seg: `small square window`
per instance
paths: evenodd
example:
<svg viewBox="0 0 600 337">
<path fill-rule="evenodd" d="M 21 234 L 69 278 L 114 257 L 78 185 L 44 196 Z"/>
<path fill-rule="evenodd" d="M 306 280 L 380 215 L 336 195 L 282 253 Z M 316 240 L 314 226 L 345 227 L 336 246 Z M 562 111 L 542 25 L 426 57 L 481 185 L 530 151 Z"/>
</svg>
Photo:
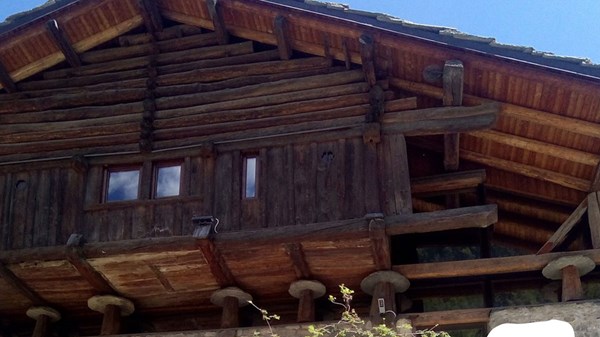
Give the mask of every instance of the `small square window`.
<svg viewBox="0 0 600 337">
<path fill-rule="evenodd" d="M 177 196 L 180 194 L 181 176 L 181 165 L 174 165 L 170 166 L 161 166 L 157 167 L 156 172 L 155 197 L 158 198 Z"/>
<path fill-rule="evenodd" d="M 248 199 L 257 197 L 257 157 L 246 157 L 244 163 L 244 191 L 243 196 Z"/>
<path fill-rule="evenodd" d="M 107 202 L 120 201 L 134 200 L 138 199 L 139 193 L 139 189 L 140 169 L 132 169 L 128 170 L 109 170 L 107 174 L 107 181 L 106 200 Z"/>
</svg>

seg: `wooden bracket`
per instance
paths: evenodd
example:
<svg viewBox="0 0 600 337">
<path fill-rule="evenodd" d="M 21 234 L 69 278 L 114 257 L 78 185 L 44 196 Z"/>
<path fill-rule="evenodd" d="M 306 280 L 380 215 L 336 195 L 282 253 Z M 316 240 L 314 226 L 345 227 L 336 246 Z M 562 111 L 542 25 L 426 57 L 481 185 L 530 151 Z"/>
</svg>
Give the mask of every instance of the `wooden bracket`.
<svg viewBox="0 0 600 337">
<path fill-rule="evenodd" d="M 385 221 L 381 218 L 377 219 L 374 219 L 369 222 L 369 234 L 372 244 L 372 250 L 375 263 L 377 270 L 390 270 L 392 266 L 391 262 L 390 243 L 388 235 L 386 233 L 386 228 Z"/>
<path fill-rule="evenodd" d="M 277 45 L 280 57 L 283 60 L 289 60 L 292 55 L 292 48 L 291 48 L 289 36 L 287 28 L 286 20 L 283 16 L 279 15 L 274 18 L 274 31 L 277 42 Z"/>
<path fill-rule="evenodd" d="M 302 247 L 300 243 L 289 243 L 284 245 L 285 250 L 288 255 L 292 261 L 296 273 L 297 279 L 311 279 L 311 272 L 309 267 L 305 259 L 304 253 Z"/>
<path fill-rule="evenodd" d="M 385 93 L 383 89 L 378 85 L 374 85 L 371 89 L 369 95 L 371 109 L 370 113 L 366 117 L 366 123 L 376 122 L 380 122 L 383 117 L 385 110 Z"/>
<path fill-rule="evenodd" d="M 75 68 L 81 66 L 81 61 L 77 53 L 74 49 L 71 43 L 66 36 L 62 30 L 61 30 L 57 21 L 53 19 L 47 22 L 46 26 L 52 38 L 59 48 L 70 66 Z"/>
<path fill-rule="evenodd" d="M 366 144 L 376 144 L 381 142 L 381 125 L 378 123 L 365 123 L 363 131 L 363 142 Z"/>
<path fill-rule="evenodd" d="M 461 61 L 453 60 L 445 62 L 443 73 L 443 106 L 458 106 L 462 105 L 463 98 L 464 76 L 464 68 Z M 460 137 L 458 133 L 444 134 L 444 166 L 447 171 L 453 171 L 459 169 L 459 153 Z"/>
<path fill-rule="evenodd" d="M 207 0 L 206 4 L 207 3 L 209 14 L 211 17 L 214 28 L 215 34 L 216 32 L 219 44 L 224 45 L 229 43 L 229 35 L 227 31 L 221 11 L 219 9 L 218 0 Z"/>
<path fill-rule="evenodd" d="M 161 32 L 163 29 L 162 21 L 159 10 L 157 5 L 157 1 L 153 0 L 138 0 L 138 7 L 140 8 L 144 23 L 149 33 Z"/>
<path fill-rule="evenodd" d="M 198 239 L 197 242 L 198 247 L 202 252 L 209 267 L 218 284 L 222 287 L 234 286 L 236 283 L 235 278 L 226 264 L 222 256 L 212 240 L 200 236 L 196 237 L 194 232 L 194 237 Z"/>
<path fill-rule="evenodd" d="M 375 69 L 374 56 L 374 44 L 373 39 L 370 35 L 364 34 L 359 37 L 361 61 L 362 65 L 365 76 L 366 81 L 370 86 L 374 86 L 377 82 Z"/>
<path fill-rule="evenodd" d="M 596 167 L 594 176 L 593 176 L 590 187 L 589 191 L 591 192 L 595 192 L 600 191 L 600 162 L 599 162 Z"/>
<path fill-rule="evenodd" d="M 18 90 L 13 80 L 8 72 L 4 66 L 2 62 L 0 62 L 0 84 L 2 84 L 3 88 L 9 93 L 13 93 L 18 91 Z"/>
<path fill-rule="evenodd" d="M 588 199 L 584 199 L 575 210 L 562 224 L 556 231 L 540 249 L 536 254 L 545 254 L 551 252 L 565 240 L 571 231 L 580 221 L 583 215 L 588 209 Z"/>
<path fill-rule="evenodd" d="M 67 259 L 86 281 L 93 287 L 96 292 L 104 294 L 116 294 L 116 292 L 106 279 L 97 271 L 94 269 L 88 261 L 83 251 L 84 240 L 82 235 L 78 234 L 71 234 L 68 240 L 65 251 Z"/>
<path fill-rule="evenodd" d="M 593 192 L 588 195 L 587 199 L 588 211 L 588 221 L 590 230 L 592 245 L 594 249 L 600 248 L 600 192 Z"/>
<path fill-rule="evenodd" d="M 15 289 L 22 295 L 28 299 L 35 306 L 46 306 L 49 304 L 44 299 L 27 285 L 21 280 L 7 267 L 2 263 L 0 263 L 0 277 L 7 283 Z"/>
</svg>

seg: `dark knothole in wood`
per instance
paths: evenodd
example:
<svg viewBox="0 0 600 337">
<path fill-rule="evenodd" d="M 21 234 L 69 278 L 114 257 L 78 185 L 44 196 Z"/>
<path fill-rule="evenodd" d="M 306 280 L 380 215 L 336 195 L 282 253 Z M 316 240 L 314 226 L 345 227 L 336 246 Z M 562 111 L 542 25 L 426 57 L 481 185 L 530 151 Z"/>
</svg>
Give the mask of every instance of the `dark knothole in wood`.
<svg viewBox="0 0 600 337">
<path fill-rule="evenodd" d="M 329 166 L 332 164 L 335 157 L 334 153 L 331 151 L 326 151 L 322 153 L 321 157 L 321 161 L 325 166 Z"/>
<path fill-rule="evenodd" d="M 19 190 L 25 190 L 27 187 L 27 182 L 24 180 L 18 180 L 15 185 L 16 189 Z"/>
</svg>

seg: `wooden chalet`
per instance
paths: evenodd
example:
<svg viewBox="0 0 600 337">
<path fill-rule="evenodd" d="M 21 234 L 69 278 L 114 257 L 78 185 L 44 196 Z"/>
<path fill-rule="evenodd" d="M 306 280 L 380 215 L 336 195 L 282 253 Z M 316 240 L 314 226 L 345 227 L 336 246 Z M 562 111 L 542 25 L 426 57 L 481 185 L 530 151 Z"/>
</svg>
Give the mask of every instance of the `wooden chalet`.
<svg viewBox="0 0 600 337">
<path fill-rule="evenodd" d="M 464 34 L 451 29 L 418 25 L 381 14 L 355 11 L 340 5 L 284 0 L 62 0 L 15 17 L 0 26 L 0 329 L 2 336 L 87 335 L 195 330 L 263 325 L 258 312 L 245 305 L 247 298 L 282 317 L 282 323 L 333 319 L 338 311 L 320 294 L 336 294 L 342 282 L 356 291 L 355 306 L 360 312 L 378 321 L 377 300 L 369 310 L 371 299 L 384 298 L 386 308 L 410 318 L 415 326 L 484 327 L 493 307 L 598 299 L 599 273 L 593 269 L 600 260 L 600 68 L 584 60 L 559 57 Z"/>
</svg>

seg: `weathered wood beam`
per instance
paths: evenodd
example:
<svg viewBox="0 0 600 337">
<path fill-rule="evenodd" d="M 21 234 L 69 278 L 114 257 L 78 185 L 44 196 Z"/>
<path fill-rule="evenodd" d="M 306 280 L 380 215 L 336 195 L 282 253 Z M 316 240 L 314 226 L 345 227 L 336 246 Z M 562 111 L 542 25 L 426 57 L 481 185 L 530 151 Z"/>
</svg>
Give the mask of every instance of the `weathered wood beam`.
<svg viewBox="0 0 600 337">
<path fill-rule="evenodd" d="M 359 39 L 361 60 L 362 66 L 365 76 L 366 81 L 370 86 L 374 86 L 377 81 L 375 67 L 375 51 L 373 38 L 367 34 L 362 34 Z"/>
<path fill-rule="evenodd" d="M 382 131 L 385 133 L 403 133 L 407 136 L 442 134 L 450 132 L 457 132 L 470 131 L 491 128 L 497 119 L 499 114 L 499 105 L 493 103 L 470 107 L 443 107 L 413 110 L 400 112 L 386 113 L 383 118 L 382 125 Z"/>
<path fill-rule="evenodd" d="M 160 13 L 158 8 L 157 1 L 153 0 L 138 0 L 138 6 L 141 12 L 142 17 L 147 30 L 151 33 L 160 32 L 163 30 L 162 20 L 160 16 Z"/>
<path fill-rule="evenodd" d="M 229 34 L 226 28 L 220 7 L 217 0 L 207 0 L 206 2 L 211 19 L 213 24 L 214 30 L 216 33 L 218 38 L 219 44 L 224 45 L 229 43 Z"/>
<path fill-rule="evenodd" d="M 18 90 L 16 85 L 11 76 L 7 70 L 2 62 L 0 62 L 0 83 L 5 90 L 9 93 L 16 93 Z"/>
<path fill-rule="evenodd" d="M 435 326 L 439 326 L 443 328 L 445 326 L 487 324 L 492 309 L 488 308 L 478 308 L 476 309 L 466 309 L 442 311 L 438 311 L 422 313 L 415 313 L 398 315 L 398 318 L 403 318 L 410 319 L 413 327 L 428 329 Z"/>
<path fill-rule="evenodd" d="M 545 254 L 550 252 L 564 242 L 567 237 L 571 231 L 581 220 L 583 215 L 588 209 L 588 199 L 584 199 L 575 210 L 562 224 L 556 231 L 540 249 L 536 254 Z"/>
<path fill-rule="evenodd" d="M 287 255 L 291 258 L 296 274 L 297 278 L 306 280 L 312 278 L 310 268 L 306 261 L 302 247 L 301 243 L 289 243 L 283 245 Z"/>
<path fill-rule="evenodd" d="M 210 237 L 210 231 L 203 231 L 203 232 L 196 230 L 193 234 L 193 238 L 196 239 L 197 248 L 201 250 L 213 276 L 214 276 L 218 284 L 222 287 L 227 287 L 236 285 L 236 281 L 219 250 L 215 245 Z"/>
<path fill-rule="evenodd" d="M 401 265 L 395 265 L 391 268 L 411 280 L 483 276 L 537 271 L 541 271 L 550 262 L 560 257 L 566 256 L 583 255 L 592 259 L 596 264 L 600 264 L 600 249 L 587 250 L 570 252 L 559 252 L 537 255 L 526 255 L 507 257 L 467 260 Z"/>
<path fill-rule="evenodd" d="M 20 279 L 7 267 L 2 263 L 0 263 L 0 277 L 15 290 L 28 299 L 35 306 L 47 306 L 48 302 L 44 299 Z"/>
<path fill-rule="evenodd" d="M 592 177 L 590 189 L 589 191 L 592 192 L 596 192 L 600 191 L 600 162 L 596 165 L 594 176 Z"/>
<path fill-rule="evenodd" d="M 70 66 L 75 68 L 81 66 L 81 61 L 78 55 L 65 33 L 61 30 L 57 21 L 53 19 L 47 22 L 46 26 L 53 40 L 59 48 Z"/>
<path fill-rule="evenodd" d="M 461 106 L 463 99 L 464 75 L 464 68 L 462 62 L 457 60 L 448 61 L 446 60 L 443 71 L 443 106 Z M 449 133 L 444 135 L 444 166 L 447 171 L 457 170 L 459 166 L 459 146 L 460 142 L 458 133 Z"/>
<path fill-rule="evenodd" d="M 420 213 L 405 215 L 385 216 L 386 230 L 387 235 L 397 235 L 417 233 L 424 233 L 469 228 L 485 228 L 497 222 L 498 220 L 497 205 L 485 205 L 481 206 L 477 206 L 460 208 L 434 212 Z"/>
<path fill-rule="evenodd" d="M 411 189 L 413 194 L 426 194 L 430 195 L 443 194 L 450 192 L 458 192 L 462 190 L 468 190 L 475 189 L 480 185 L 484 183 L 486 178 L 486 171 L 483 169 L 476 170 L 455 172 L 423 177 L 415 178 L 411 180 Z"/>
<path fill-rule="evenodd" d="M 390 244 L 389 237 L 386 232 L 386 224 L 382 217 L 369 221 L 369 236 L 371 240 L 372 246 L 372 250 L 373 256 L 377 270 L 391 270 L 391 257 Z"/>
<path fill-rule="evenodd" d="M 278 50 L 281 60 L 289 60 L 292 56 L 292 50 L 288 31 L 285 17 L 279 15 L 274 18 L 273 28 L 277 43 Z"/>
<path fill-rule="evenodd" d="M 600 192 L 593 192 L 588 195 L 587 199 L 588 219 L 590 230 L 592 245 L 594 249 L 600 248 Z"/>
<path fill-rule="evenodd" d="M 97 292 L 103 294 L 116 294 L 116 292 L 107 280 L 96 270 L 92 266 L 87 260 L 86 256 L 83 249 L 83 236 L 79 234 L 72 234 L 69 238 L 65 250 L 66 258 L 80 274 L 92 287 Z"/>
</svg>

